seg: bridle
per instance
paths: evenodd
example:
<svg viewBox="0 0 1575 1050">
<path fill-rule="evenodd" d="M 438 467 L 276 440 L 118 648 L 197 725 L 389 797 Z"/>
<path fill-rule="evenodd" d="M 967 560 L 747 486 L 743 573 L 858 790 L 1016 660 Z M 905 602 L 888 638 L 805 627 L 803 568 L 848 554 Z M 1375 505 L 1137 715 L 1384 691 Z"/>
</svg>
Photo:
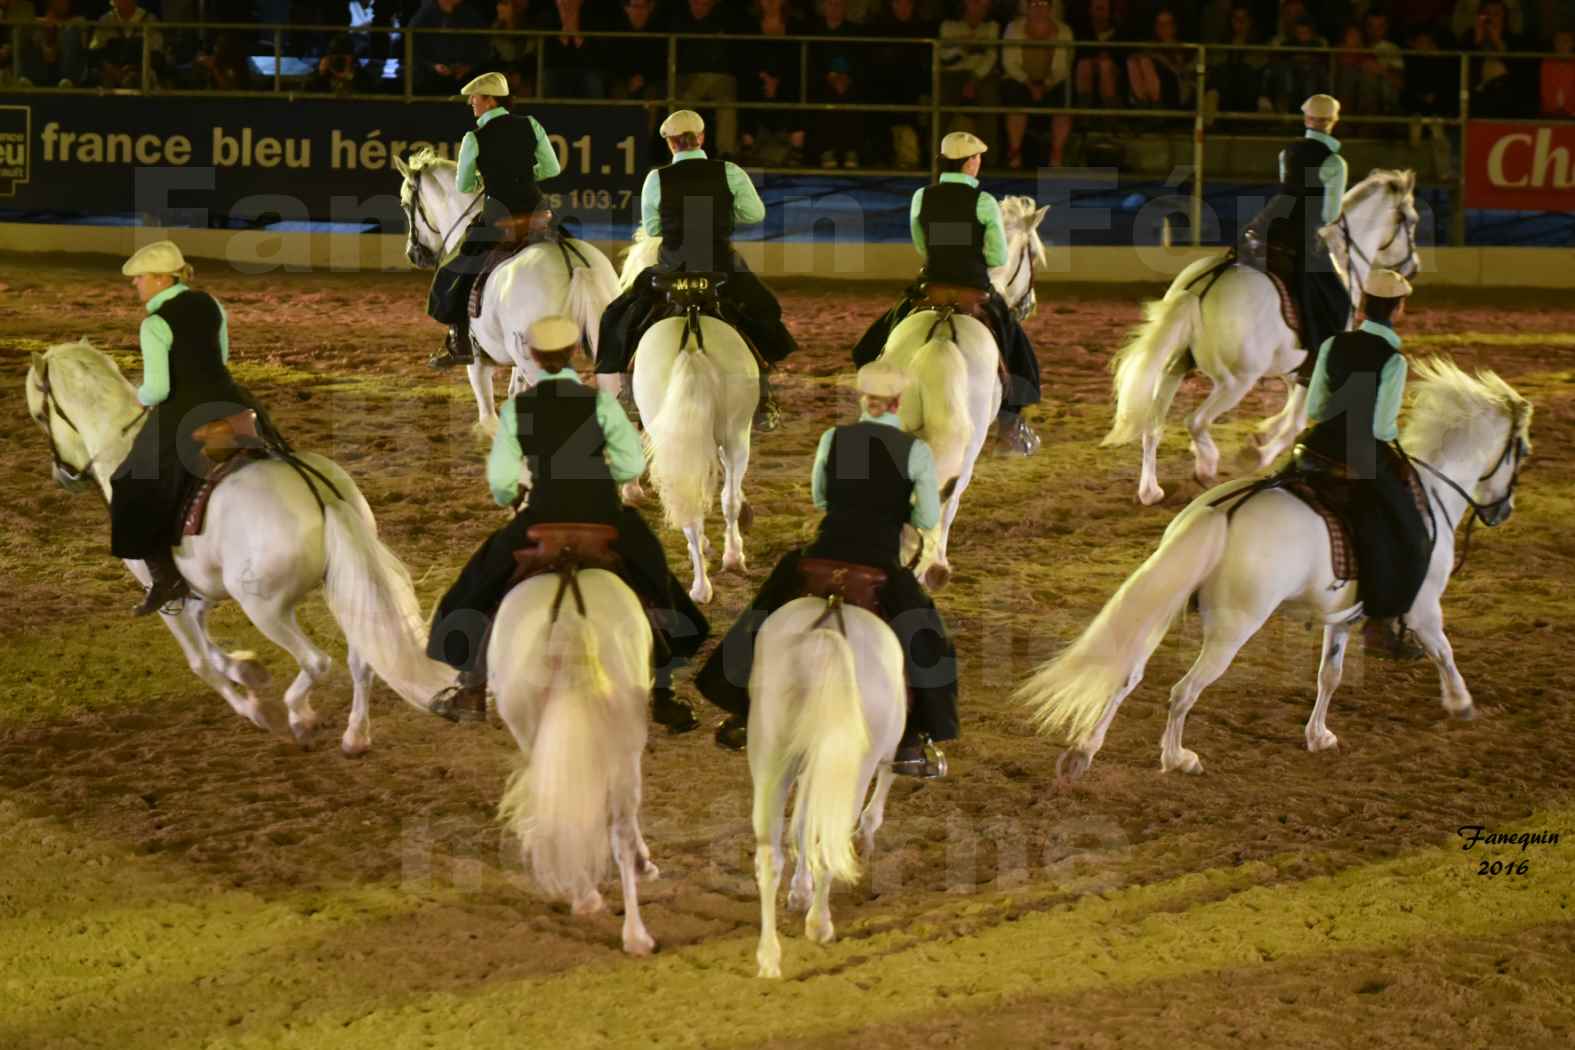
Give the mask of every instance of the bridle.
<svg viewBox="0 0 1575 1050">
<path fill-rule="evenodd" d="M 411 249 L 418 257 L 411 260 L 418 268 L 436 264 L 447 247 L 450 236 L 478 207 L 483 197 L 478 193 L 446 231 L 441 231 L 427 212 L 421 194 L 421 179 L 426 169 L 412 166 L 409 171 L 409 184 L 411 188 L 408 201 L 402 200 L 401 205 L 406 217 Z M 438 249 L 431 249 L 416 235 L 418 218 L 438 239 Z"/>
<path fill-rule="evenodd" d="M 1412 226 L 1402 206 L 1397 204 L 1395 208 L 1396 227 L 1389 239 L 1380 246 L 1371 258 L 1364 252 L 1351 233 L 1347 215 L 1342 211 L 1338 223 L 1344 241 L 1348 261 L 1360 259 L 1369 274 L 1374 267 L 1376 258 L 1384 254 L 1403 233 L 1405 237 L 1406 256 L 1393 268 L 1407 276 L 1416 269 L 1416 253 Z M 1348 291 L 1353 304 L 1359 302 L 1365 282 L 1365 275 L 1358 277 L 1355 266 L 1348 264 Z"/>
<path fill-rule="evenodd" d="M 1469 554 L 1472 529 L 1479 522 L 1486 528 L 1494 528 L 1506 521 L 1508 516 L 1503 513 L 1512 501 L 1527 452 L 1525 440 L 1521 433 L 1521 413 L 1518 407 L 1513 418 L 1509 437 L 1502 451 L 1489 469 L 1478 478 L 1479 483 L 1496 475 L 1508 461 L 1511 471 L 1511 477 L 1503 495 L 1496 500 L 1484 503 L 1476 500 L 1459 484 L 1425 461 L 1408 456 L 1412 463 L 1425 469 L 1455 492 L 1467 505 L 1472 514 L 1467 527 L 1460 554 L 1450 572 L 1458 572 L 1464 565 Z M 1452 534 L 1459 522 L 1451 523 L 1435 491 L 1432 499 Z"/>
<path fill-rule="evenodd" d="M 1037 300 L 1035 290 L 1035 273 L 1033 241 L 1033 235 L 1031 231 L 1024 237 L 1023 248 L 1017 264 L 1004 284 L 1009 291 L 1026 265 L 1028 272 L 1027 288 L 1021 297 L 1009 306 L 1013 319 L 1020 323 L 1030 317 L 1037 309 Z"/>
<path fill-rule="evenodd" d="M 49 378 L 49 367 L 47 361 L 42 361 L 37 371 L 42 402 L 41 415 L 33 418 L 44 428 L 49 442 L 53 466 L 57 477 L 66 488 L 78 488 L 90 482 L 98 489 L 98 481 L 93 470 L 93 457 L 80 469 L 74 468 L 61 454 L 53 430 L 54 419 L 57 418 L 82 438 L 82 432 L 60 405 Z M 122 436 L 130 431 L 148 413 L 148 407 L 143 407 L 141 411 L 121 429 Z"/>
</svg>

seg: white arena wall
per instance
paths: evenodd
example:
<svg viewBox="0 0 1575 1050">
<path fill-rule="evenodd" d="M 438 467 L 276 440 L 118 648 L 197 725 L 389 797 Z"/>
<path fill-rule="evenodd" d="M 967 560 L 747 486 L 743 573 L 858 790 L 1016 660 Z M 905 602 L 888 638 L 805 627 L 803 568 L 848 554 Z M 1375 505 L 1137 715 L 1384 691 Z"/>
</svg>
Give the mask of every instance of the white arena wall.
<svg viewBox="0 0 1575 1050">
<path fill-rule="evenodd" d="M 240 272 L 398 270 L 412 269 L 404 255 L 404 236 L 388 235 L 120 227 L 0 223 L 0 251 L 12 253 L 129 255 L 140 245 L 168 237 L 180 244 L 185 254 L 196 260 L 222 260 Z M 911 246 L 905 244 L 741 242 L 737 248 L 750 267 L 767 278 L 806 277 L 896 281 L 911 278 L 919 262 Z M 1424 248 L 1422 258 L 1426 282 L 1458 286 L 1575 289 L 1575 249 L 1503 247 Z M 1166 282 L 1190 262 L 1219 248 L 1081 247 L 1069 251 L 1051 245 L 1048 266 L 1040 270 L 1040 282 L 1145 283 Z M 624 243 L 596 242 L 615 261 Z"/>
</svg>

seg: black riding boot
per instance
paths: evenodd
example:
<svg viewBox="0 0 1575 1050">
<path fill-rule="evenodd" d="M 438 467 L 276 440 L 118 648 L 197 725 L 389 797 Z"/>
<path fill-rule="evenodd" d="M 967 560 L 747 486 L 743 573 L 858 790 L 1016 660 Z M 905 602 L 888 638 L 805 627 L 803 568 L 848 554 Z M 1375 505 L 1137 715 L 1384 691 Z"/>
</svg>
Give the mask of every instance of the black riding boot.
<svg viewBox="0 0 1575 1050">
<path fill-rule="evenodd" d="M 1026 456 L 1034 454 L 1040 447 L 1041 439 L 1022 419 L 1018 412 L 1003 409 L 997 416 L 997 429 L 998 451 L 1009 454 L 1014 453 Z"/>
<path fill-rule="evenodd" d="M 445 341 L 444 352 L 429 359 L 428 364 L 436 370 L 456 365 L 468 365 L 474 362 L 474 355 L 469 334 L 469 320 L 467 315 L 466 320 L 451 325 Z"/>
<path fill-rule="evenodd" d="M 452 722 L 482 722 L 486 720 L 487 708 L 487 676 L 483 667 L 468 671 L 461 671 L 456 678 L 456 684 L 440 692 L 433 700 L 428 709 L 432 713 Z"/>
<path fill-rule="evenodd" d="M 142 616 L 161 610 L 164 606 L 187 597 L 190 593 L 189 586 L 174 564 L 173 551 L 165 549 L 160 554 L 142 559 L 149 571 L 152 581 L 143 600 L 134 610 L 134 615 Z"/>
<path fill-rule="evenodd" d="M 698 727 L 700 723 L 689 703 L 677 699 L 671 686 L 671 671 L 660 668 L 655 675 L 655 682 L 651 691 L 651 712 L 653 721 L 664 726 L 674 735 L 688 732 Z"/>
<path fill-rule="evenodd" d="M 759 399 L 753 425 L 759 430 L 765 432 L 774 431 L 780 424 L 781 412 L 775 400 L 769 377 L 770 373 L 766 368 L 762 368 L 759 374 Z"/>
<path fill-rule="evenodd" d="M 747 741 L 747 716 L 732 714 L 717 727 L 714 738 L 717 745 L 725 750 L 738 751 L 745 749 Z"/>
</svg>

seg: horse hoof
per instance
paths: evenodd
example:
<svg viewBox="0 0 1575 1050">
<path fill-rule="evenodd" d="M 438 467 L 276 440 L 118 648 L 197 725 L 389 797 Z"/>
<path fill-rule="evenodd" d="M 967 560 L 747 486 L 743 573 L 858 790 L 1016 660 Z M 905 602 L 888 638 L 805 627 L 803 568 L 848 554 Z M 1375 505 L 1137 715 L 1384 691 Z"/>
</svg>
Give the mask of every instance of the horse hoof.
<svg viewBox="0 0 1575 1050">
<path fill-rule="evenodd" d="M 1308 738 L 1307 747 L 1310 752 L 1318 752 L 1328 750 L 1334 750 L 1338 748 L 1338 739 L 1336 735 L 1325 729 L 1322 733 Z"/>
<path fill-rule="evenodd" d="M 810 891 L 792 888 L 787 899 L 787 906 L 789 910 L 794 912 L 807 911 L 811 902 L 811 896 Z"/>
<path fill-rule="evenodd" d="M 1070 749 L 1062 752 L 1057 761 L 1056 768 L 1057 777 L 1068 782 L 1076 780 L 1086 773 L 1091 766 L 1092 756 L 1080 750 Z"/>
<path fill-rule="evenodd" d="M 638 874 L 642 880 L 655 880 L 660 878 L 660 869 L 648 858 L 641 858 Z"/>
<path fill-rule="evenodd" d="M 1448 711 L 1452 719 L 1459 721 L 1473 721 L 1477 720 L 1478 716 L 1477 710 L 1473 704 L 1469 704 L 1463 708 Z"/>
<path fill-rule="evenodd" d="M 821 945 L 827 945 L 835 941 L 834 928 L 828 917 L 818 921 L 812 917 L 806 920 L 805 933 L 806 938 L 812 942 Z"/>
<path fill-rule="evenodd" d="M 264 690 L 271 682 L 271 674 L 263 664 L 254 657 L 249 655 L 231 654 L 231 672 L 229 676 L 236 684 L 253 691 Z"/>
<path fill-rule="evenodd" d="M 360 758 L 367 754 L 371 748 L 369 739 L 352 737 L 348 735 L 341 740 L 341 753 L 348 758 Z"/>
<path fill-rule="evenodd" d="M 604 907 L 604 901 L 599 892 L 592 890 L 586 895 L 574 901 L 572 905 L 572 913 L 577 916 L 586 916 L 596 914 L 602 911 Z"/>
<path fill-rule="evenodd" d="M 626 954 L 641 958 L 650 956 L 655 950 L 656 944 L 653 938 L 645 931 L 641 931 L 636 934 L 624 937 L 623 949 Z"/>
<path fill-rule="evenodd" d="M 1182 748 L 1173 761 L 1167 757 L 1162 758 L 1162 772 L 1168 772 L 1179 771 L 1189 775 L 1198 775 L 1204 772 L 1203 766 L 1195 752 Z"/>
<path fill-rule="evenodd" d="M 1163 499 L 1165 494 L 1163 489 L 1157 485 L 1150 488 L 1142 488 L 1140 487 L 1137 498 L 1140 504 L 1147 506 L 1151 506 L 1158 503 Z"/>
<path fill-rule="evenodd" d="M 725 572 L 732 572 L 741 575 L 747 575 L 745 558 L 741 555 L 736 556 L 724 556 L 721 569 Z"/>
<path fill-rule="evenodd" d="M 781 980 L 780 960 L 765 960 L 757 957 L 757 978 Z"/>
<path fill-rule="evenodd" d="M 1207 472 L 1197 469 L 1194 473 L 1195 480 L 1204 488 L 1209 488 L 1216 484 L 1218 478 L 1217 471 L 1211 471 Z"/>
<path fill-rule="evenodd" d="M 713 598 L 713 587 L 707 582 L 703 587 L 698 584 L 691 589 L 690 594 L 691 599 L 698 604 L 707 604 L 711 602 Z"/>
<path fill-rule="evenodd" d="M 316 719 L 291 722 L 290 730 L 298 746 L 304 751 L 311 751 L 314 745 L 319 725 Z"/>
<path fill-rule="evenodd" d="M 951 571 L 948 565 L 935 563 L 926 570 L 924 576 L 924 581 L 927 588 L 932 591 L 937 591 L 943 588 L 949 583 L 951 576 Z"/>
<path fill-rule="evenodd" d="M 747 532 L 752 528 L 755 518 L 755 514 L 751 505 L 746 499 L 741 505 L 737 521 L 741 531 Z"/>
</svg>

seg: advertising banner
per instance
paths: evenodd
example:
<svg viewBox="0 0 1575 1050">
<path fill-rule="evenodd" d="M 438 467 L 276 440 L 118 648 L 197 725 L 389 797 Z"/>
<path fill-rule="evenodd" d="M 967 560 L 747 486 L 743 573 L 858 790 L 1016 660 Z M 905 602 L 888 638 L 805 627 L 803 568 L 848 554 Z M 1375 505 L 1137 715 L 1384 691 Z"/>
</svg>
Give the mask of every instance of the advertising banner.
<svg viewBox="0 0 1575 1050">
<path fill-rule="evenodd" d="M 1467 134 L 1467 208 L 1575 212 L 1575 125 L 1470 121 Z"/>
<path fill-rule="evenodd" d="M 0 210 L 144 215 L 196 226 L 225 220 L 381 222 L 387 232 L 404 232 L 398 200 L 401 178 L 392 161 L 425 147 L 454 160 L 464 133 L 475 125 L 466 107 L 454 102 L 351 101 L 334 98 L 226 99 L 0 94 Z M 545 127 L 562 163 L 563 173 L 542 185 L 555 211 L 593 221 L 634 222 L 645 168 L 646 116 L 640 108 L 541 107 L 524 109 Z"/>
</svg>

